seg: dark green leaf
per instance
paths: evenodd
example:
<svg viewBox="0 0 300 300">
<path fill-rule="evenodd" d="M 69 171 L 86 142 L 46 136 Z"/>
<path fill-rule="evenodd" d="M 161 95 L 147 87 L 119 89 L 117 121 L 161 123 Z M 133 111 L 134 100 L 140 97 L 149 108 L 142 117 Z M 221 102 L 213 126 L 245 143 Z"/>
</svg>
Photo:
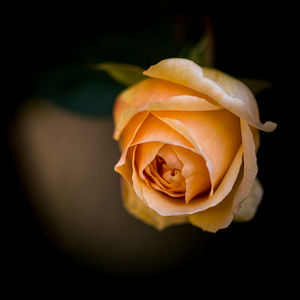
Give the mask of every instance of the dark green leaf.
<svg viewBox="0 0 300 300">
<path fill-rule="evenodd" d="M 102 70 L 107 72 L 110 76 L 118 82 L 126 86 L 129 86 L 134 84 L 142 80 L 147 77 L 142 74 L 143 70 L 141 67 L 133 65 L 128 64 L 124 64 L 111 62 L 106 62 L 108 63 L 103 63 L 93 66 L 94 69 Z"/>
<path fill-rule="evenodd" d="M 34 95 L 74 112 L 92 116 L 99 116 L 111 114 L 114 101 L 119 92 L 124 88 L 112 79 L 106 73 L 95 70 L 92 70 L 84 66 L 67 66 L 69 67 L 56 68 L 52 70 L 49 70 L 40 76 L 34 87 Z"/>
</svg>

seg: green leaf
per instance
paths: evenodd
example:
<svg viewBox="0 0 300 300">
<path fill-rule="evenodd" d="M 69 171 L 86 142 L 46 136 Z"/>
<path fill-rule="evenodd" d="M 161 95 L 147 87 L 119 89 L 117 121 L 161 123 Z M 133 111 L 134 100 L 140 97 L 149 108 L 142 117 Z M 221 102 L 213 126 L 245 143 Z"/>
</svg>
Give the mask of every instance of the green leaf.
<svg viewBox="0 0 300 300">
<path fill-rule="evenodd" d="M 37 78 L 33 86 L 33 90 L 34 96 L 45 100 L 70 111 L 84 115 L 95 117 L 111 115 L 114 101 L 117 96 L 124 88 L 122 85 L 110 78 L 110 77 L 107 73 L 101 72 L 88 68 L 84 65 L 75 65 L 73 66 L 55 67 L 42 72 Z"/>
<path fill-rule="evenodd" d="M 252 93 L 256 95 L 257 94 L 264 90 L 269 89 L 272 87 L 272 83 L 266 80 L 250 78 L 239 78 L 242 82 L 248 86 L 248 87 L 252 92 Z"/>
<path fill-rule="evenodd" d="M 107 72 L 110 76 L 118 82 L 126 86 L 129 86 L 134 84 L 146 78 L 143 74 L 142 75 L 143 70 L 141 67 L 133 65 L 128 64 L 124 64 L 111 62 L 106 62 L 108 63 L 102 63 L 94 66 L 93 68 Z"/>
</svg>

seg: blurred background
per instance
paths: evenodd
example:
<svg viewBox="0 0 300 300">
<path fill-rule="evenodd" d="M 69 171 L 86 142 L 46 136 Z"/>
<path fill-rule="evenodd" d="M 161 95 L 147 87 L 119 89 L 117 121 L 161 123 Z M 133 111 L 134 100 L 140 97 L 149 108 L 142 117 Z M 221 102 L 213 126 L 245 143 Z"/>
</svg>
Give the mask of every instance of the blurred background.
<svg viewBox="0 0 300 300">
<path fill-rule="evenodd" d="M 287 264 L 283 252 L 289 244 L 285 234 L 287 226 L 282 217 L 283 185 L 283 171 L 284 130 L 287 117 L 282 106 L 282 80 L 278 74 L 278 59 L 287 45 L 279 42 L 283 28 L 278 9 L 245 13 L 245 7 L 238 7 L 235 13 L 220 12 L 197 5 L 179 5 L 171 1 L 158 1 L 134 8 L 126 6 L 80 9 L 77 13 L 46 5 L 24 14 L 22 6 L 10 16 L 6 33 L 9 67 L 5 75 L 8 80 L 3 101 L 2 119 L 4 138 L 2 160 L 4 183 L 2 195 L 3 245 L 6 278 L 13 282 L 24 281 L 50 283 L 82 282 L 153 283 L 200 282 L 205 279 L 225 276 L 229 270 L 244 276 L 253 271 L 261 277 L 277 274 L 279 268 Z M 118 145 L 112 138 L 113 126 L 111 112 L 114 98 L 124 88 L 103 72 L 90 69 L 91 64 L 112 61 L 138 65 L 145 68 L 165 58 L 185 55 L 199 40 L 208 26 L 213 31 L 215 67 L 234 76 L 263 79 L 272 82 L 272 88 L 261 92 L 257 97 L 263 121 L 270 120 L 280 124 L 274 133 L 261 133 L 261 147 L 258 155 L 259 177 L 264 187 L 264 197 L 255 218 L 249 223 L 235 224 L 214 234 L 204 232 L 189 225 L 176 226 L 160 232 L 132 217 L 123 209 L 119 186 L 119 175 L 112 170 L 119 157 Z"/>
</svg>

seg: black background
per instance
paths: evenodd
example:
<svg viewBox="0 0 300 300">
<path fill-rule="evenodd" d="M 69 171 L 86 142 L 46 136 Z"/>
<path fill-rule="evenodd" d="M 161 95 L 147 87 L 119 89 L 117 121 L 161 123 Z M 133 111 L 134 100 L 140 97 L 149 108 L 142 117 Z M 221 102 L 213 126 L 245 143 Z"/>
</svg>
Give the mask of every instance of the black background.
<svg viewBox="0 0 300 300">
<path fill-rule="evenodd" d="M 53 65 L 57 66 L 74 62 L 73 50 L 91 41 L 95 36 L 110 32 L 129 32 L 137 27 L 147 30 L 163 19 L 181 15 L 190 20 L 195 29 L 191 30 L 191 39 L 197 36 L 198 16 L 203 15 L 210 17 L 214 28 L 216 43 L 216 67 L 235 76 L 260 78 L 272 81 L 273 89 L 261 93 L 258 97 L 262 121 L 271 120 L 279 124 L 275 132 L 269 134 L 263 133 L 258 159 L 260 168 L 259 175 L 265 190 L 264 199 L 254 220 L 246 224 L 234 224 L 227 229 L 210 236 L 210 245 L 205 257 L 197 257 L 196 250 L 194 257 L 189 258 L 189 264 L 166 273 L 137 275 L 131 274 L 108 274 L 100 270 L 95 270 L 74 261 L 54 247 L 43 234 L 28 202 L 15 166 L 8 143 L 5 139 L 2 157 L 3 182 L 1 218 L 4 222 L 2 242 L 4 273 L 6 279 L 15 286 L 25 283 L 27 289 L 34 290 L 36 286 L 45 286 L 50 290 L 60 286 L 66 286 L 75 289 L 87 283 L 101 290 L 108 282 L 121 286 L 125 283 L 127 293 L 134 286 L 164 287 L 168 290 L 178 288 L 205 289 L 207 280 L 214 286 L 214 282 L 231 282 L 224 292 L 229 296 L 238 285 L 248 291 L 260 286 L 272 290 L 280 288 L 296 261 L 290 258 L 296 237 L 290 237 L 289 212 L 290 208 L 285 190 L 287 185 L 286 162 L 286 143 L 289 137 L 285 130 L 289 127 L 288 111 L 285 106 L 287 94 L 283 93 L 286 80 L 282 78 L 286 66 L 292 64 L 294 58 L 288 49 L 292 47 L 290 34 L 294 27 L 288 22 L 291 11 L 285 12 L 278 8 L 271 7 L 262 11 L 256 7 L 250 9 L 251 3 L 247 2 L 234 10 L 216 12 L 216 8 L 204 9 L 199 5 L 187 5 L 183 7 L 167 1 L 155 3 L 141 5 L 136 8 L 116 5 L 73 11 L 45 5 L 26 13 L 20 6 L 18 10 L 9 11 L 9 17 L 5 27 L 5 47 L 8 51 L 4 59 L 10 64 L 5 75 L 9 82 L 5 87 L 6 96 L 2 101 L 2 120 L 4 133 L 18 106 L 23 99 L 31 95 L 33 82 L 39 73 Z"/>
</svg>

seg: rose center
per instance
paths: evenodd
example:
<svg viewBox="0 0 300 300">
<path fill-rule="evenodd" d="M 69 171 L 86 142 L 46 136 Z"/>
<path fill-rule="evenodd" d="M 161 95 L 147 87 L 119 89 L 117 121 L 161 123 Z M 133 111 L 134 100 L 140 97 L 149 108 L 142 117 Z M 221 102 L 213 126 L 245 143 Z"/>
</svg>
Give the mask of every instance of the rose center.
<svg viewBox="0 0 300 300">
<path fill-rule="evenodd" d="M 185 195 L 185 191 L 186 187 L 185 183 L 185 179 L 182 175 L 181 170 L 174 168 L 169 167 L 163 158 L 156 156 L 156 158 L 145 168 L 144 173 L 145 177 L 147 178 L 150 185 L 154 188 L 171 196 L 176 197 L 181 197 Z"/>
<path fill-rule="evenodd" d="M 172 183 L 175 185 L 180 185 L 181 183 L 184 179 L 182 175 L 180 170 L 174 168 L 170 168 L 163 159 L 158 156 L 157 155 L 156 162 L 157 166 L 159 175 L 165 180 L 170 183 Z"/>
</svg>

